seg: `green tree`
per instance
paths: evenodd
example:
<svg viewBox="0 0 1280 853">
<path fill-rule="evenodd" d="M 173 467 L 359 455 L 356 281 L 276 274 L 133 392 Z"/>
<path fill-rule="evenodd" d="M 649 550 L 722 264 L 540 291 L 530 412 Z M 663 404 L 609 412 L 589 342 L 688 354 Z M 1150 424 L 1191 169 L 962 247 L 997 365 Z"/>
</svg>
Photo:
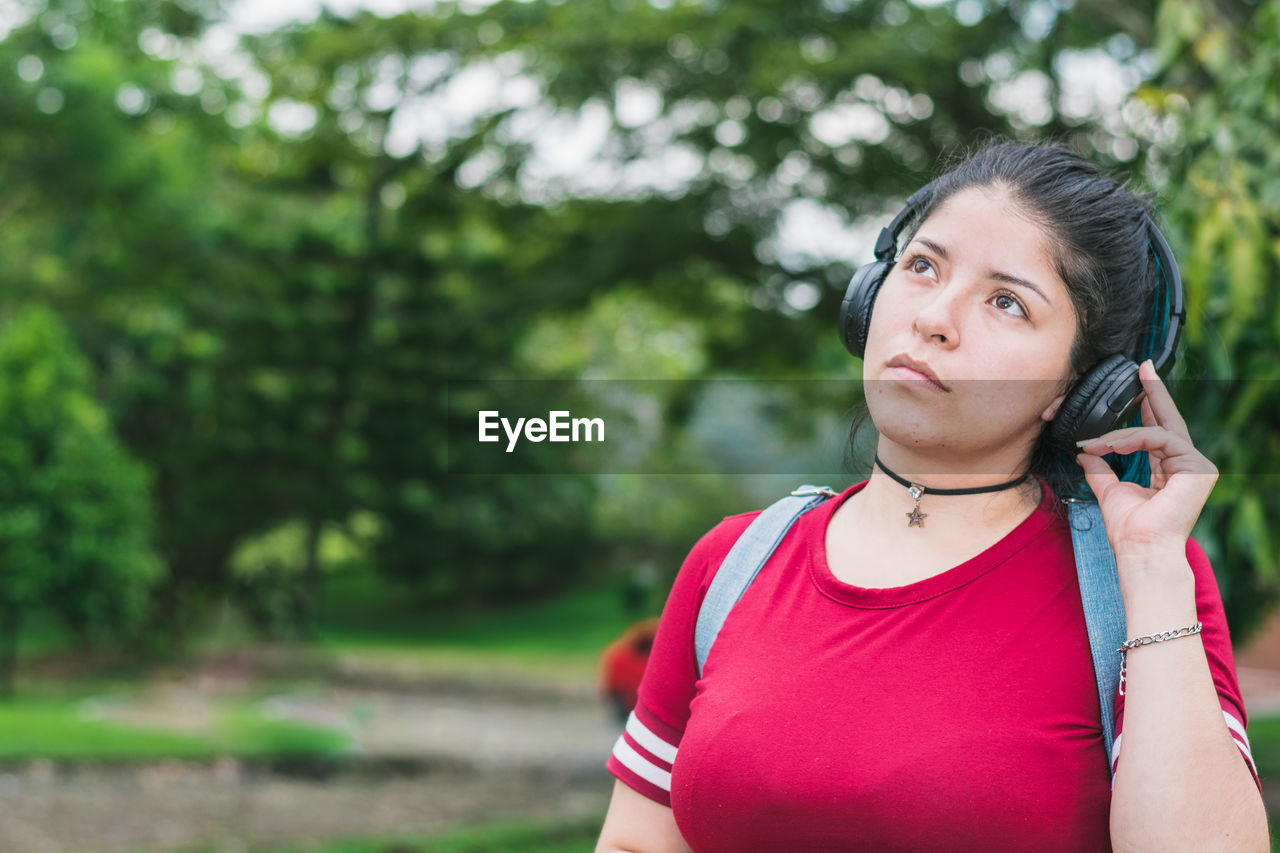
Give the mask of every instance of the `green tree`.
<svg viewBox="0 0 1280 853">
<path fill-rule="evenodd" d="M 1179 132 L 1154 150 L 1148 171 L 1170 201 L 1166 217 L 1181 239 L 1181 267 L 1188 291 L 1187 355 L 1178 402 L 1199 445 L 1222 473 L 1196 533 L 1214 562 L 1233 632 L 1246 637 L 1280 598 L 1280 543 L 1275 522 L 1280 516 L 1280 421 L 1280 367 L 1275 359 L 1280 337 L 1280 295 L 1273 283 L 1280 279 L 1280 153 L 1275 134 L 1280 124 L 1280 3 L 1186 2 L 1165 1 L 1160 8 L 1158 46 L 1163 66 L 1159 79 L 1138 94 L 1140 104 L 1179 126 Z"/>
<path fill-rule="evenodd" d="M 235 86 L 189 61 L 216 4 L 147 0 L 131 3 L 53 1 L 25 6 L 26 18 L 0 41 L 0 66 L 7 78 L 0 88 L 0 178 L 4 227 L 0 232 L 0 297 L 7 312 L 34 302 L 51 306 L 65 322 L 95 369 L 96 389 L 123 441 L 154 473 L 155 545 L 171 571 L 161 580 L 152 617 L 175 639 L 193 622 L 195 606 L 223 589 L 226 561 L 237 539 L 262 524 L 254 457 L 245 440 L 244 397 L 224 393 L 221 322 L 235 284 L 255 281 L 255 271 L 220 251 L 220 235 L 235 212 L 216 200 L 234 148 L 226 143 L 231 127 L 223 114 L 234 101 Z"/>
<path fill-rule="evenodd" d="M 158 549 L 169 568 L 155 611 L 177 635 L 204 601 L 241 587 L 230 571 L 233 553 L 286 525 L 303 525 L 298 618 L 307 622 L 327 530 L 365 512 L 379 523 L 370 559 L 391 577 L 413 580 L 439 597 L 525 595 L 565 585 L 611 557 L 600 537 L 615 538 L 621 511 L 590 477 L 549 478 L 534 462 L 519 462 L 503 478 L 468 478 L 446 471 L 444 384 L 453 379 L 848 375 L 850 368 L 831 327 L 856 251 L 782 253 L 776 231 L 800 207 L 852 224 L 881 217 L 945 151 L 985 129 L 1021 136 L 1062 135 L 1104 160 L 1124 161 L 1126 133 L 1091 106 L 1065 103 L 1064 67 L 1084 56 L 1111 57 L 1125 73 L 1140 73 L 1153 5 L 1079 2 L 1071 14 L 1045 2 L 911 4 L 807 0 L 797 3 L 498 2 L 480 9 L 444 2 L 419 15 L 320 17 L 240 40 L 235 57 L 202 54 L 201 37 L 220 14 L 216 3 L 48 0 L 0 42 L 0 131 L 1 304 L 52 304 L 94 365 L 102 397 L 123 439 L 155 474 Z M 674 552 L 717 511 L 735 509 L 732 489 L 710 489 L 716 508 L 692 495 L 653 534 Z M 570 169 L 555 167 L 557 128 L 597 128 L 599 144 Z M 609 327 L 627 316 L 637 355 L 619 358 Z M 694 407 L 675 391 L 659 401 L 674 424 Z M 674 356 L 648 358 L 678 338 Z M 644 506 L 645 496 L 626 489 L 628 505 Z M 651 493 L 669 504 L 681 489 Z"/>
<path fill-rule="evenodd" d="M 151 510 L 147 473 L 120 444 L 103 409 L 92 396 L 90 369 L 60 322 L 48 309 L 29 308 L 9 319 L 0 335 L 0 514 L 0 693 L 11 694 L 15 659 L 24 617 L 34 609 L 54 613 L 81 643 L 121 641 L 145 618 L 148 591 L 162 575 L 162 566 L 150 548 Z"/>
</svg>

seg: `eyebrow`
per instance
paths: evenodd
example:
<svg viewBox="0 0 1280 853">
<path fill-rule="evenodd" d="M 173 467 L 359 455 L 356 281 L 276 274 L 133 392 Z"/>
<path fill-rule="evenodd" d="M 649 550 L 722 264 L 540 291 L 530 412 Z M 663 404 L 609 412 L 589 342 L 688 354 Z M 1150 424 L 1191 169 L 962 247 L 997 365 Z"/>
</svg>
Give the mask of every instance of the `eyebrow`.
<svg viewBox="0 0 1280 853">
<path fill-rule="evenodd" d="M 1002 271 L 989 270 L 987 274 L 989 278 L 1028 289 L 1036 293 L 1046 303 L 1052 305 L 1051 301 L 1045 293 L 1039 286 L 1032 282 Z M 948 253 L 944 247 L 927 238 L 916 236 L 913 241 L 921 243 L 944 260 L 948 260 Z"/>
</svg>

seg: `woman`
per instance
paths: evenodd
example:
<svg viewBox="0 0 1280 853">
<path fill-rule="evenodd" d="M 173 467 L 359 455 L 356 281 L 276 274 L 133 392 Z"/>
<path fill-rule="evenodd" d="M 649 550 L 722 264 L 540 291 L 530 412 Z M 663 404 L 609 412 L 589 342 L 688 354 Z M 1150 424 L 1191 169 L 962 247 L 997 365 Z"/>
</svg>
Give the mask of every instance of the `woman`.
<svg viewBox="0 0 1280 853">
<path fill-rule="evenodd" d="M 926 188 L 867 319 L 863 371 L 868 409 L 879 434 L 871 477 L 800 517 L 727 619 L 699 678 L 691 642 L 698 606 L 724 555 L 756 514 L 728 517 L 699 541 L 685 561 L 666 605 L 634 714 L 607 765 L 617 780 L 597 850 L 945 850 L 1268 849 L 1266 817 L 1248 745 L 1227 628 L 1212 569 L 1189 533 L 1216 480 L 1216 469 L 1197 450 L 1150 360 L 1141 363 L 1141 427 L 1112 430 L 1074 451 L 1048 429 L 1075 383 L 1099 360 L 1119 352 L 1139 362 L 1152 350 L 1151 308 L 1160 280 L 1147 229 L 1148 205 L 1063 147 L 990 145 Z M 1111 780 L 1063 497 L 1080 491 L 1083 479 L 1097 499 L 1116 558 L 1129 638 L 1174 631 L 1177 637 L 1128 652 L 1125 692 L 1116 698 L 1117 751 Z M 1145 453 L 1151 465 L 1149 488 L 1119 479 L 1102 455 Z M 934 489 L 978 490 L 977 494 L 935 494 Z"/>
</svg>

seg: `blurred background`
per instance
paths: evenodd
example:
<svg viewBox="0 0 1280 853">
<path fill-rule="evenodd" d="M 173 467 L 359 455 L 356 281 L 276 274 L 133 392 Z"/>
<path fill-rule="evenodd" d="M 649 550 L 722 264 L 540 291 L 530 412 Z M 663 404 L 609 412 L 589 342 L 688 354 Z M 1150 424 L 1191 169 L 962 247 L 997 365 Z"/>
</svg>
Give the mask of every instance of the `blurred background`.
<svg viewBox="0 0 1280 853">
<path fill-rule="evenodd" d="M 684 553 L 721 516 L 760 507 L 813 473 L 840 488 L 866 473 L 839 461 L 860 374 L 834 333 L 839 299 L 879 228 L 947 154 L 991 134 L 1062 141 L 1156 197 L 1188 287 L 1189 319 L 1174 392 L 1199 446 L 1224 473 L 1195 533 L 1213 562 L 1233 633 L 1254 748 L 1271 804 L 1280 805 L 1280 628 L 1276 624 L 1280 374 L 1280 1 L 930 0 L 563 0 L 427 2 L 404 0 L 0 0 L 0 847 L 7 851 L 263 851 L 590 850 L 613 782 L 602 766 L 615 737 L 627 679 Z M 547 410 L 534 379 L 564 382 L 589 405 L 618 407 L 651 428 L 604 463 L 568 466 L 544 455 L 512 454 L 495 473 L 469 461 L 475 428 L 449 400 L 501 381 L 512 409 Z"/>
</svg>

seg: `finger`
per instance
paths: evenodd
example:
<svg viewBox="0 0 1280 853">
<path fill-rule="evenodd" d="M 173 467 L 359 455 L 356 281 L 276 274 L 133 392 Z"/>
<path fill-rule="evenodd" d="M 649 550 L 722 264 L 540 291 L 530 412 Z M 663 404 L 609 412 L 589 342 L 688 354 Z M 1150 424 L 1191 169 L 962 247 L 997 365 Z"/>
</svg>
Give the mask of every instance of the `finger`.
<svg viewBox="0 0 1280 853">
<path fill-rule="evenodd" d="M 1085 478 L 1099 504 L 1104 502 L 1105 494 L 1120 481 L 1109 465 L 1103 459 L 1084 453 L 1076 455 L 1077 462 L 1084 471 Z"/>
<path fill-rule="evenodd" d="M 1200 473 L 1216 473 L 1216 467 L 1202 454 L 1195 447 L 1188 438 L 1162 427 L 1133 427 L 1108 433 L 1081 446 L 1080 450 L 1086 454 L 1100 456 L 1112 453 L 1124 455 L 1145 450 L 1150 454 L 1149 462 L 1158 463 L 1160 472 L 1166 479 L 1179 472 Z"/>
<path fill-rule="evenodd" d="M 1148 403 L 1158 425 L 1175 432 L 1180 433 L 1189 439 L 1190 435 L 1185 422 L 1178 410 L 1167 388 L 1156 371 L 1149 358 L 1139 366 L 1139 377 L 1146 395 L 1144 402 Z"/>
<path fill-rule="evenodd" d="M 1197 452 L 1189 439 L 1177 433 L 1160 426 L 1126 427 L 1110 431 L 1098 437 L 1078 444 L 1078 448 L 1084 452 L 1102 455 L 1109 453 L 1129 453 L 1138 449 L 1159 450 L 1169 450 L 1171 455 L 1178 453 Z"/>
<path fill-rule="evenodd" d="M 1150 403 L 1145 394 L 1140 405 L 1141 422 L 1143 426 L 1159 426 L 1151 407 Z"/>
<path fill-rule="evenodd" d="M 1159 489 L 1164 483 L 1165 479 L 1160 467 L 1159 459 L 1155 453 L 1148 452 L 1147 456 L 1148 468 L 1150 472 L 1150 487 Z M 1157 425 L 1154 414 L 1151 410 L 1150 404 L 1144 394 L 1140 407 L 1140 413 L 1141 423 L 1145 426 L 1151 427 Z"/>
<path fill-rule="evenodd" d="M 1079 448 L 1083 452 L 1100 456 L 1110 453 L 1127 454 L 1144 450 L 1155 453 L 1162 459 L 1170 459 L 1185 456 L 1196 456 L 1204 458 L 1187 437 L 1163 427 L 1131 427 L 1110 432 L 1082 444 Z"/>
</svg>

